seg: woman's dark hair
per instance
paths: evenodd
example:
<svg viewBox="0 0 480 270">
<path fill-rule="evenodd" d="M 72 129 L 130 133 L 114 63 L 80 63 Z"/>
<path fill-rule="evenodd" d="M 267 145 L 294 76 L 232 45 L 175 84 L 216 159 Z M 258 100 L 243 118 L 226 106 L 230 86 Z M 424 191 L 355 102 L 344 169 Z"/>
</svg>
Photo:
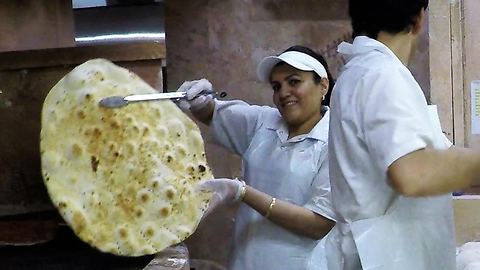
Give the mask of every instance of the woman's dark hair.
<svg viewBox="0 0 480 270">
<path fill-rule="evenodd" d="M 405 31 L 409 31 L 414 24 L 417 17 L 422 9 L 427 9 L 430 0 L 349 0 L 349 17 L 350 15 L 353 31 L 353 38 L 360 35 L 366 35 L 371 38 L 377 39 L 379 31 L 384 31 L 393 34 L 399 33 Z"/>
<path fill-rule="evenodd" d="M 322 102 L 322 105 L 326 105 L 327 107 L 330 103 L 330 100 L 331 92 L 334 86 L 335 82 L 335 81 L 330 72 L 326 60 L 321 55 L 317 53 L 313 50 L 307 47 L 296 45 L 294 46 L 290 47 L 283 52 L 294 51 L 304 53 L 314 58 L 320 62 L 324 67 L 327 73 L 327 75 L 329 83 L 329 88 L 326 95 L 325 94 L 325 98 Z M 312 72 L 315 84 L 319 84 L 321 80 L 321 78 L 316 72 Z"/>
</svg>

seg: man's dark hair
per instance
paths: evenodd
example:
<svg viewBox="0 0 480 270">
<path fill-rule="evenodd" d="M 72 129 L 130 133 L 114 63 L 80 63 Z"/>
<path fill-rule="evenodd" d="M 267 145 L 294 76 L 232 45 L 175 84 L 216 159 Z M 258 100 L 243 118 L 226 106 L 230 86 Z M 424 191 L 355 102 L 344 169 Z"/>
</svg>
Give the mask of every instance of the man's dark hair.
<svg viewBox="0 0 480 270">
<path fill-rule="evenodd" d="M 353 37 L 361 35 L 365 35 L 376 40 L 380 31 L 384 31 L 393 34 L 399 33 L 405 31 L 409 31 L 414 24 L 417 17 L 422 9 L 426 9 L 428 6 L 429 0 L 349 0 L 349 13 L 351 20 L 353 31 Z"/>
<path fill-rule="evenodd" d="M 329 88 L 326 95 L 325 94 L 325 98 L 322 102 L 323 105 L 327 105 L 327 107 L 330 103 L 330 99 L 331 93 L 335 83 L 335 81 L 329 70 L 328 65 L 326 61 L 323 56 L 311 49 L 307 47 L 298 45 L 297 45 L 290 47 L 283 52 L 294 51 L 304 53 L 314 58 L 320 62 L 324 67 L 327 73 L 327 75 L 329 83 Z M 312 72 L 313 74 L 313 79 L 316 84 L 320 84 L 321 78 L 316 72 Z"/>
</svg>

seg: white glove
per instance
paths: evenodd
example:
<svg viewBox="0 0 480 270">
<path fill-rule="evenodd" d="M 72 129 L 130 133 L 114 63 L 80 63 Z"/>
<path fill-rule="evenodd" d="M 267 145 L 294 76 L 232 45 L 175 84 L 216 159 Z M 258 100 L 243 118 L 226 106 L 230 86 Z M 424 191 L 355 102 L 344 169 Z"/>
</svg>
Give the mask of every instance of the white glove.
<svg viewBox="0 0 480 270">
<path fill-rule="evenodd" d="M 204 191 L 208 191 L 213 192 L 213 194 L 208 207 L 204 215 L 206 216 L 220 205 L 227 203 L 231 203 L 238 202 L 242 195 L 243 183 L 237 179 L 219 178 L 218 179 L 206 180 L 200 181 L 197 187 L 197 190 Z"/>
<path fill-rule="evenodd" d="M 186 81 L 178 88 L 177 92 L 187 92 L 187 97 L 185 101 L 185 99 L 181 100 L 177 103 L 180 108 L 185 111 L 189 110 L 193 111 L 197 111 L 202 109 L 208 105 L 213 98 L 212 95 L 198 95 L 203 91 L 212 91 L 212 84 L 206 79 L 202 79 L 200 80 L 190 81 Z"/>
</svg>

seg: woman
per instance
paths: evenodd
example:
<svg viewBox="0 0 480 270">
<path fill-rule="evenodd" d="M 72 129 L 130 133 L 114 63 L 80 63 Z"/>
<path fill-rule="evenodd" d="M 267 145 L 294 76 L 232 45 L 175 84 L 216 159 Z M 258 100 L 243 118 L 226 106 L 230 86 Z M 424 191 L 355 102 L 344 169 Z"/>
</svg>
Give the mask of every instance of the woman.
<svg viewBox="0 0 480 270">
<path fill-rule="evenodd" d="M 217 142 L 231 151 L 241 156 L 243 160 L 245 184 L 239 181 L 230 179 L 220 179 L 208 180 L 202 184 L 203 189 L 213 190 L 219 201 L 243 201 L 238 213 L 235 226 L 234 248 L 228 269 L 239 270 L 274 269 L 309 269 L 310 259 L 320 239 L 326 235 L 335 223 L 330 200 L 330 187 L 328 175 L 327 149 L 329 117 L 328 107 L 322 106 L 322 102 L 328 105 L 330 90 L 333 86 L 333 80 L 322 57 L 306 47 L 294 46 L 279 55 L 265 58 L 259 65 L 257 71 L 260 80 L 270 83 L 276 109 L 265 106 L 253 106 L 241 101 L 218 101 L 209 96 L 199 95 L 202 91 L 211 90 L 211 84 L 205 79 L 184 83 L 178 91 L 187 91 L 188 102 L 179 103 L 180 107 L 188 108 L 196 118 L 210 126 Z M 316 252 L 315 257 L 324 256 Z M 322 250 L 321 244 L 317 250 Z"/>
</svg>

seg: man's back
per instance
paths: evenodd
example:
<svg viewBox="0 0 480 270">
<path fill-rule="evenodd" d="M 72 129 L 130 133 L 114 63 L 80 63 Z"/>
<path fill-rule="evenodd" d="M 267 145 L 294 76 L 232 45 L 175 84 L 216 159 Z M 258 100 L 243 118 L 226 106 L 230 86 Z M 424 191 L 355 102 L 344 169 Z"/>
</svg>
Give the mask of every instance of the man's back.
<svg viewBox="0 0 480 270">
<path fill-rule="evenodd" d="M 350 59 L 337 81 L 332 97 L 329 143 L 330 165 L 330 175 L 334 207 L 338 217 L 337 233 L 327 242 L 327 250 L 343 254 L 341 259 L 334 254 L 329 266 L 333 269 L 359 269 L 358 256 L 362 261 L 362 268 L 367 269 L 407 269 L 409 265 L 415 269 L 449 269 L 454 250 L 453 241 L 453 228 L 450 197 L 444 196 L 415 199 L 403 197 L 388 184 L 387 170 L 391 163 L 406 154 L 430 146 L 438 148 L 447 147 L 440 138 L 441 133 L 431 121 L 426 101 L 420 88 L 409 71 L 388 47 L 377 41 L 366 37 L 357 37 L 352 45 L 344 44 L 338 49 Z M 441 225 L 436 228 L 445 238 L 434 237 L 427 232 L 433 230 L 428 227 L 440 221 Z M 423 260 L 419 257 L 431 256 L 433 260 Z M 439 268 L 424 268 L 435 265 L 443 265 Z M 418 255 L 413 255 L 410 251 L 415 251 Z M 342 259 L 345 264 L 341 266 Z"/>
<path fill-rule="evenodd" d="M 334 178 L 335 192 L 342 198 L 341 202 L 337 202 L 337 210 L 350 221 L 368 218 L 384 214 L 397 193 L 387 184 L 386 165 L 398 157 L 398 153 L 385 151 L 400 143 L 390 140 L 406 140 L 413 137 L 403 133 L 410 125 L 399 122 L 392 113 L 402 113 L 391 106 L 401 106 L 401 102 L 416 103 L 415 110 L 419 111 L 424 107 L 426 111 L 414 113 L 419 117 L 423 117 L 422 121 L 428 121 L 427 105 L 420 88 L 410 73 L 387 47 L 377 41 L 364 37 L 357 37 L 352 47 L 346 48 L 344 52 L 347 56 L 352 58 L 347 64 L 338 79 L 332 95 L 332 113 L 329 150 L 331 154 L 330 165 L 334 169 L 330 174 Z M 423 137 L 430 137 L 431 132 L 425 125 L 421 124 L 425 128 L 420 130 L 416 126 L 408 130 L 416 131 Z M 412 149 L 424 147 L 427 143 L 414 141 L 405 151 Z M 348 205 L 348 209 L 342 209 L 342 205 Z M 401 89 L 394 91 L 393 86 Z M 399 104 L 390 105 L 398 100 Z M 391 138 L 394 134 L 397 138 Z M 388 149 L 378 149 L 383 147 Z"/>
</svg>

